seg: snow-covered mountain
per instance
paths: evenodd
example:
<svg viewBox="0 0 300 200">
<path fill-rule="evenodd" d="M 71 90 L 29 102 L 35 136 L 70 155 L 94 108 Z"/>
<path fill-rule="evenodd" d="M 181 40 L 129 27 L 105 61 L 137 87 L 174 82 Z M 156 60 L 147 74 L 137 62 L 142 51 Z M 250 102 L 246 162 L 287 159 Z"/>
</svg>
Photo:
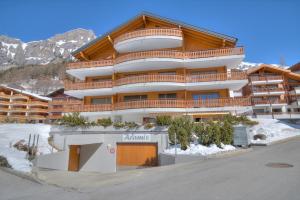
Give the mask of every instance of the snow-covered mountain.
<svg viewBox="0 0 300 200">
<path fill-rule="evenodd" d="M 38 65 L 52 63 L 56 63 L 72 59 L 70 53 L 96 37 L 93 31 L 89 30 L 81 29 L 75 29 L 62 34 L 58 34 L 46 40 L 34 41 L 26 43 L 18 39 L 5 36 L 0 36 L 0 70 L 8 68 L 13 66 L 30 65 Z"/>
<path fill-rule="evenodd" d="M 242 62 L 238 67 L 237 69 L 242 70 L 247 70 L 251 68 L 256 67 L 264 63 L 258 63 L 246 62 Z M 289 66 L 284 66 L 277 64 L 270 64 L 277 67 L 281 67 L 285 69 L 289 68 Z"/>
</svg>

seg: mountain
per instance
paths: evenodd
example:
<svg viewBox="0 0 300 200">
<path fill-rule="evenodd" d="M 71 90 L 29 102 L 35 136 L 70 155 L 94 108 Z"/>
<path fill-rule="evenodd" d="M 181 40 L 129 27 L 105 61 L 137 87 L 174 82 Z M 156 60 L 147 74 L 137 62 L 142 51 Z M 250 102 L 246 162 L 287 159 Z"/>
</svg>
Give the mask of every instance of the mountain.
<svg viewBox="0 0 300 200">
<path fill-rule="evenodd" d="M 256 67 L 264 63 L 258 63 L 246 62 L 242 62 L 237 68 L 237 69 L 242 70 L 244 71 L 254 67 Z M 285 69 L 289 68 L 289 66 L 284 66 L 277 64 L 270 64 L 277 67 L 281 67 Z"/>
<path fill-rule="evenodd" d="M 8 68 L 21 66 L 32 65 L 44 65 L 50 63 L 59 63 L 63 61 L 67 61 L 72 59 L 70 53 L 88 42 L 92 40 L 96 37 L 93 31 L 89 30 L 81 29 L 76 29 L 60 34 L 58 34 L 45 40 L 35 41 L 30 42 L 26 43 L 19 39 L 13 38 L 6 36 L 0 36 L 0 70 L 8 69 Z"/>
</svg>

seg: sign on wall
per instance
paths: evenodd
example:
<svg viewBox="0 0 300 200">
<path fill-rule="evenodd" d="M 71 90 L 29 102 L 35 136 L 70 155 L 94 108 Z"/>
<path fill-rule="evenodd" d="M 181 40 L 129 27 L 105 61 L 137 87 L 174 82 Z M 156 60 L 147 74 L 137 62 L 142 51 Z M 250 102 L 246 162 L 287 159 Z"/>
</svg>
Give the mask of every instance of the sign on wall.
<svg viewBox="0 0 300 200">
<path fill-rule="evenodd" d="M 122 141 L 125 142 L 151 142 L 151 134 L 123 134 L 122 137 Z"/>
</svg>

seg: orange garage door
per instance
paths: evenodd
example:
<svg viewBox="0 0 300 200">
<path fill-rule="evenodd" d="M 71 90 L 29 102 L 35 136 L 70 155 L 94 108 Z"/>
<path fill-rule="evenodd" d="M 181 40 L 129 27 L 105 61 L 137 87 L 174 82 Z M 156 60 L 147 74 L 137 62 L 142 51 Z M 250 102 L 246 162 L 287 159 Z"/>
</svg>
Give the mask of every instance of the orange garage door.
<svg viewBox="0 0 300 200">
<path fill-rule="evenodd" d="M 120 166 L 156 166 L 158 162 L 157 161 L 157 144 L 155 143 L 120 143 L 118 144 L 117 145 L 117 165 Z"/>
</svg>

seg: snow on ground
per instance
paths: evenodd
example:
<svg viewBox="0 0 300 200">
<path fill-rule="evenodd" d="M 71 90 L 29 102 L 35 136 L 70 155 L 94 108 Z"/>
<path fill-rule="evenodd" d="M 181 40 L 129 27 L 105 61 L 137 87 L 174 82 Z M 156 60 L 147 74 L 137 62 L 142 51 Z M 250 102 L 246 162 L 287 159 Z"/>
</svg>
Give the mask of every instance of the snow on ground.
<svg viewBox="0 0 300 200">
<path fill-rule="evenodd" d="M 52 148 L 48 145 L 48 140 L 50 129 L 50 125 L 40 124 L 0 124 L 0 155 L 6 157 L 10 165 L 16 170 L 26 172 L 30 172 L 31 170 L 32 163 L 26 159 L 26 152 L 18 150 L 12 146 L 17 142 L 21 140 L 25 140 L 27 144 L 30 133 L 31 134 L 39 134 L 39 138 L 38 149 L 39 154 L 46 154 L 51 153 Z"/>
<path fill-rule="evenodd" d="M 268 143 L 276 141 L 295 136 L 300 136 L 300 125 L 294 124 L 289 123 L 284 121 L 273 119 L 251 119 L 259 122 L 259 124 L 254 126 L 250 129 L 252 133 L 251 136 L 252 139 L 251 143 L 254 144 L 268 144 Z M 267 136 L 266 140 L 253 140 L 253 136 L 257 134 L 263 134 Z"/>
<path fill-rule="evenodd" d="M 230 151 L 237 149 L 235 147 L 231 145 L 227 145 L 221 144 L 221 147 L 223 148 L 216 147 L 218 146 L 214 144 L 209 146 L 209 147 L 199 144 L 193 144 L 193 143 L 185 150 L 181 150 L 179 146 L 177 146 L 177 154 L 186 155 L 204 155 L 202 156 L 214 154 L 221 152 Z M 173 154 L 175 154 L 175 146 L 171 146 L 170 148 L 165 150 L 164 153 Z"/>
</svg>

